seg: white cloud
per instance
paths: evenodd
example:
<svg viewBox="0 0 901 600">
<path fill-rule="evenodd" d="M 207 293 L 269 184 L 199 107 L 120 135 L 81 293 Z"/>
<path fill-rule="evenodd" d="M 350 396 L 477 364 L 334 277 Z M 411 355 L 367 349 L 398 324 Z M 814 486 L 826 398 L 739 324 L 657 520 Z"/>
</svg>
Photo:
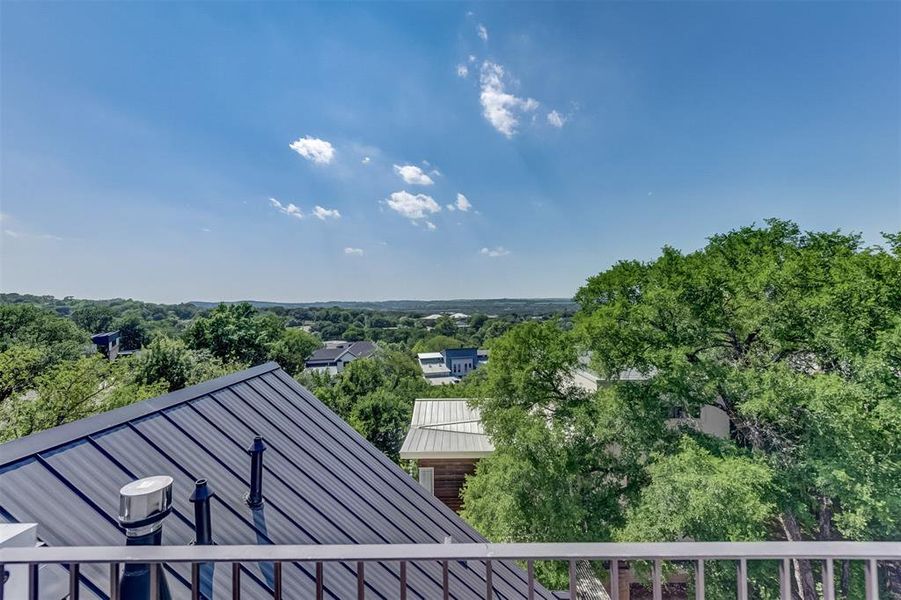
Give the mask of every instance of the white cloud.
<svg viewBox="0 0 901 600">
<path fill-rule="evenodd" d="M 547 120 L 549 124 L 555 127 L 560 128 L 567 122 L 568 118 L 556 111 L 557 110 L 553 110 L 547 114 Z"/>
<path fill-rule="evenodd" d="M 539 105 L 538 101 L 531 98 L 521 98 L 506 92 L 504 80 L 505 72 L 502 66 L 486 60 L 482 65 L 480 77 L 481 92 L 480 99 L 483 109 L 484 116 L 495 129 L 509 138 L 513 136 L 519 123 L 519 113 L 534 111 Z"/>
<path fill-rule="evenodd" d="M 36 233 L 24 232 L 7 229 L 4 229 L 4 234 L 12 238 L 17 239 L 45 240 L 64 241 L 62 237 L 47 233 Z"/>
<path fill-rule="evenodd" d="M 348 247 L 344 247 L 344 255 L 359 256 L 364 256 L 364 250 L 360 248 Z"/>
<path fill-rule="evenodd" d="M 371 161 L 370 157 L 369 156 L 365 156 L 361 161 L 361 163 L 365 165 L 370 163 Z"/>
<path fill-rule="evenodd" d="M 488 33 L 486 27 L 482 24 L 480 23 L 477 27 L 477 32 L 480 39 L 487 42 L 488 38 Z"/>
<path fill-rule="evenodd" d="M 212 230 L 208 227 L 203 227 L 202 226 L 201 231 L 205 233 L 210 233 L 211 231 Z"/>
<path fill-rule="evenodd" d="M 426 221 L 426 223 L 425 223 L 428 230 L 436 230 L 437 228 L 437 226 L 433 223 L 430 221 Z"/>
<path fill-rule="evenodd" d="M 326 220 L 330 218 L 335 219 L 339 219 L 341 216 L 340 212 L 336 209 L 327 209 L 320 206 L 316 205 L 313 211 L 313 215 L 322 220 Z"/>
<path fill-rule="evenodd" d="M 456 197 L 456 201 L 455 205 L 458 210 L 465 212 L 469 211 L 472 207 L 470 202 L 463 193 L 458 193 Z"/>
<path fill-rule="evenodd" d="M 405 191 L 393 192 L 386 201 L 388 207 L 405 217 L 411 220 L 423 219 L 429 214 L 440 212 L 441 208 L 433 198 L 424 194 L 412 194 Z"/>
<path fill-rule="evenodd" d="M 303 157 L 317 164 L 329 164 L 333 159 L 336 151 L 330 142 L 309 136 L 303 138 L 299 138 L 288 146 Z"/>
<path fill-rule="evenodd" d="M 468 57 L 468 61 L 473 64 L 476 60 L 476 56 L 472 54 L 471 53 Z"/>
<path fill-rule="evenodd" d="M 468 76 L 469 72 L 468 67 L 463 64 L 459 64 L 456 68 L 456 73 L 458 77 L 465 78 Z"/>
<path fill-rule="evenodd" d="M 501 257 L 509 255 L 511 252 L 502 246 L 497 246 L 494 248 L 490 248 L 484 247 L 480 250 L 479 254 L 493 258 Z"/>
<path fill-rule="evenodd" d="M 303 211 L 298 207 L 292 203 L 284 205 L 275 198 L 269 198 L 270 203 L 275 209 L 284 214 L 290 216 L 300 219 L 304 218 Z"/>
<path fill-rule="evenodd" d="M 394 165 L 394 171 L 407 183 L 413 185 L 432 185 L 434 182 L 428 175 L 424 173 L 420 167 L 413 165 L 406 165 L 402 166 L 398 165 Z"/>
</svg>

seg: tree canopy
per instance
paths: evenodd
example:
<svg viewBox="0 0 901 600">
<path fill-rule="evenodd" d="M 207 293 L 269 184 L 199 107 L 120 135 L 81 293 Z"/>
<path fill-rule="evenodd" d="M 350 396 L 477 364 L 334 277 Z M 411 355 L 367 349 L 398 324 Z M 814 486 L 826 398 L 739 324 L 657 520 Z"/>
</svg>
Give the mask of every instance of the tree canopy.
<svg viewBox="0 0 901 600">
<path fill-rule="evenodd" d="M 550 324 L 517 326 L 493 345 L 482 405 L 484 423 L 496 440 L 497 454 L 482 463 L 466 490 L 466 515 L 493 538 L 532 540 L 599 540 L 898 539 L 901 535 L 901 317 L 901 263 L 897 236 L 886 236 L 886 247 L 865 247 L 859 236 L 836 232 L 804 233 L 791 222 L 771 220 L 761 227 L 747 227 L 712 237 L 704 248 L 687 254 L 668 247 L 652 262 L 624 261 L 588 280 L 575 296 L 581 308 L 571 331 Z M 724 441 L 686 426 L 675 428 L 666 422 L 675 410 L 696 418 L 704 405 L 719 405 L 728 416 L 731 434 Z M 587 353 L 595 370 L 610 381 L 591 396 L 570 383 L 569 373 L 578 366 L 578 350 Z M 813 599 L 817 575 L 802 562 L 796 578 L 799 596 Z M 626 369 L 637 369 L 647 376 L 642 382 L 615 381 L 616 374 Z"/>
</svg>

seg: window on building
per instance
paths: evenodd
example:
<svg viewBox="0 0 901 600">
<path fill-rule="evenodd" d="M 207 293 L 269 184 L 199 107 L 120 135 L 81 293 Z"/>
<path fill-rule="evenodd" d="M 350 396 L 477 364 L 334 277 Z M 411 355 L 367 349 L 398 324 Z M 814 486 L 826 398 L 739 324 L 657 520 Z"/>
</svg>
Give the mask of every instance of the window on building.
<svg viewBox="0 0 901 600">
<path fill-rule="evenodd" d="M 419 467 L 419 482 L 429 493 L 434 494 L 434 467 Z"/>
</svg>

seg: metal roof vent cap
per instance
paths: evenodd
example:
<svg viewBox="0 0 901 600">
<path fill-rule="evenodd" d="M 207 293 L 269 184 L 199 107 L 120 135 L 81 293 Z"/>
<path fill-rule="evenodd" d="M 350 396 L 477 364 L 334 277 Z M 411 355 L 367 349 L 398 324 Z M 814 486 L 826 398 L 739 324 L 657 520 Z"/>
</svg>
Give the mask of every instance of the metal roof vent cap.
<svg viewBox="0 0 901 600">
<path fill-rule="evenodd" d="M 171 512 L 173 478 L 168 476 L 153 476 L 137 480 L 127 484 L 120 489 L 119 504 L 119 523 L 126 530 L 127 537 L 136 537 L 155 532 L 161 528 L 163 519 Z"/>
<path fill-rule="evenodd" d="M 259 509 L 263 504 L 262 482 L 263 470 L 263 452 L 267 449 L 262 436 L 256 435 L 253 440 L 247 451 L 251 458 L 251 466 L 250 487 L 249 491 L 245 496 L 245 502 L 253 509 Z"/>
<path fill-rule="evenodd" d="M 193 543 L 197 545 L 208 545 L 212 544 L 210 501 L 214 493 L 208 484 L 206 479 L 201 478 L 195 481 L 195 488 L 188 500 L 194 504 L 195 530 L 195 539 Z"/>
</svg>

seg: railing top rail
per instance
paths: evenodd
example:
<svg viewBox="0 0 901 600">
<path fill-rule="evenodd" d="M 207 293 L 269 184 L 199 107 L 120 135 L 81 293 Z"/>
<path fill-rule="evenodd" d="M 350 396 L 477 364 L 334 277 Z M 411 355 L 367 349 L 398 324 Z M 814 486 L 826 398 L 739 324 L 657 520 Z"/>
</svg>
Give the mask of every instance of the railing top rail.
<svg viewBox="0 0 901 600">
<path fill-rule="evenodd" d="M 682 542 L 678 543 L 618 543 L 428 544 L 328 545 L 309 545 L 111 546 L 0 548 L 0 564 L 37 563 L 247 562 L 270 561 L 325 562 L 463 560 L 603 560 L 607 559 L 630 560 L 656 559 L 669 560 L 726 560 L 743 558 L 753 560 L 793 558 L 822 559 L 858 559 L 901 560 L 901 542 Z"/>
</svg>

